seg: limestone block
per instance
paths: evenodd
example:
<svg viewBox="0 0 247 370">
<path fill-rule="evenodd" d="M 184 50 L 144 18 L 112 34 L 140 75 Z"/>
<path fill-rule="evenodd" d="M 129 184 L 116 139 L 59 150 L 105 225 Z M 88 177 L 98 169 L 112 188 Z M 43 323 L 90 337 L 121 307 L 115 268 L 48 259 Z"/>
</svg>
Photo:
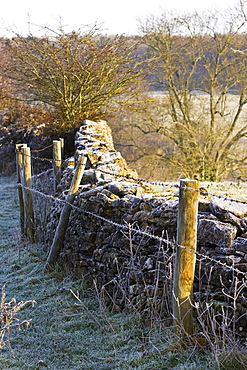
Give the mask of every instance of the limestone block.
<svg viewBox="0 0 247 370">
<path fill-rule="evenodd" d="M 210 202 L 208 200 L 204 199 L 199 199 L 198 207 L 198 211 L 201 212 L 210 212 Z"/>
<path fill-rule="evenodd" d="M 234 249 L 244 253 L 247 254 L 247 239 L 245 238 L 239 237 L 235 239 L 232 244 L 232 248 L 234 248 Z"/>
<path fill-rule="evenodd" d="M 240 218 L 244 218 L 247 214 L 247 204 L 223 198 L 216 197 L 212 197 L 210 201 L 210 208 L 213 214 L 215 214 L 218 218 L 222 220 L 227 221 L 228 217 L 228 213 L 230 213 Z"/>
<path fill-rule="evenodd" d="M 226 248 L 231 247 L 232 243 L 236 236 L 237 232 L 237 228 L 233 225 L 224 223 L 220 221 L 213 220 L 207 219 L 199 219 L 198 224 L 198 240 L 199 244 L 207 245 L 210 244 L 215 245 Z"/>
<path fill-rule="evenodd" d="M 143 222 L 147 219 L 148 211 L 142 210 L 144 211 L 140 211 L 136 212 L 132 219 L 132 222 L 138 221 L 139 222 Z"/>
<path fill-rule="evenodd" d="M 107 185 L 107 189 L 114 194 L 118 196 L 123 196 L 127 194 L 135 194 L 138 185 L 132 182 L 124 181 L 116 181 Z"/>
</svg>

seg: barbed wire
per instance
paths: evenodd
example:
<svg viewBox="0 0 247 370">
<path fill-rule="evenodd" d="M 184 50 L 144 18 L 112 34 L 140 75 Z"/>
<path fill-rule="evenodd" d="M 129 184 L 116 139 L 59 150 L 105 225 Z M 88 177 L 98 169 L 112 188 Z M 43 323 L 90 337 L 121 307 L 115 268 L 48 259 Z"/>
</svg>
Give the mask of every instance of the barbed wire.
<svg viewBox="0 0 247 370">
<path fill-rule="evenodd" d="M 138 183 L 147 183 L 151 185 L 154 185 L 164 187 L 172 187 L 179 188 L 179 185 L 177 184 L 167 183 L 159 181 L 153 181 L 140 178 L 135 178 L 128 175 L 115 174 L 99 168 L 97 168 L 96 171 L 113 176 L 127 178 L 125 179 L 131 180 Z"/>
<path fill-rule="evenodd" d="M 185 186 L 182 188 L 189 190 L 195 191 L 204 196 L 209 196 L 209 195 L 213 197 L 222 198 L 225 200 L 238 203 L 247 204 L 247 202 L 239 200 L 232 198 L 227 197 L 226 195 L 222 195 L 213 193 L 210 192 L 205 189 L 201 190 L 203 189 L 199 189 L 201 188 L 197 189 Z"/>
<path fill-rule="evenodd" d="M 243 272 L 236 268 L 232 265 L 230 266 L 225 263 L 218 260 L 209 256 L 184 246 L 177 244 L 177 243 L 156 235 L 150 233 L 144 230 L 134 228 L 129 224 L 120 224 L 114 221 L 108 219 L 104 217 L 83 209 L 55 196 L 46 194 L 35 189 L 30 189 L 32 188 L 27 187 L 20 183 L 16 184 L 24 189 L 25 189 L 37 194 L 51 199 L 56 202 L 59 202 L 63 204 L 68 204 L 72 208 L 80 212 L 80 213 L 84 213 L 108 223 L 118 228 L 123 229 L 128 231 L 130 230 L 137 234 L 139 234 L 156 240 L 162 243 L 165 243 L 173 248 L 178 248 L 186 250 L 194 254 L 198 257 L 205 259 L 216 264 L 221 267 L 232 271 L 240 275 L 243 275 L 247 280 L 247 273 Z"/>
<path fill-rule="evenodd" d="M 179 188 L 179 184 L 175 184 L 167 183 L 159 181 L 152 181 L 140 178 L 136 178 L 129 175 L 118 174 L 98 168 L 93 168 L 94 171 L 97 171 L 114 177 L 125 178 L 125 179 L 133 181 L 137 183 L 147 183 L 153 185 L 167 187 L 172 187 Z M 23 154 L 26 156 L 36 160 L 47 161 L 51 163 L 56 162 L 60 162 L 61 165 L 66 164 L 68 165 L 71 161 L 70 159 L 60 160 L 53 158 L 43 158 L 30 155 L 26 154 Z"/>
<path fill-rule="evenodd" d="M 124 178 L 124 179 L 133 181 L 133 182 L 141 184 L 142 183 L 146 183 L 154 186 L 169 187 L 180 188 L 179 184 L 168 183 L 159 181 L 152 181 L 140 178 L 135 178 L 128 175 L 119 174 L 108 171 L 98 168 L 94 168 L 92 169 L 96 172 L 97 171 L 111 176 L 114 177 Z M 201 195 L 206 196 L 210 196 L 224 199 L 225 200 L 238 203 L 247 204 L 247 202 L 243 201 L 233 198 L 228 197 L 225 195 L 216 194 L 208 191 L 208 190 L 203 188 L 203 191 L 201 188 L 197 189 L 185 186 L 184 185 L 184 189 L 196 191 L 197 192 Z M 32 158 L 36 160 L 47 161 L 51 163 L 56 162 L 60 162 L 62 166 L 64 163 L 68 165 L 71 161 L 70 159 L 61 160 L 45 158 L 36 157 L 31 155 L 23 154 L 25 155 Z"/>
<path fill-rule="evenodd" d="M 36 153 L 41 152 L 49 148 L 53 147 L 53 144 L 50 145 L 43 148 L 34 150 L 35 149 L 31 150 L 31 153 Z M 38 158 L 36 157 L 35 157 L 36 159 Z"/>
</svg>

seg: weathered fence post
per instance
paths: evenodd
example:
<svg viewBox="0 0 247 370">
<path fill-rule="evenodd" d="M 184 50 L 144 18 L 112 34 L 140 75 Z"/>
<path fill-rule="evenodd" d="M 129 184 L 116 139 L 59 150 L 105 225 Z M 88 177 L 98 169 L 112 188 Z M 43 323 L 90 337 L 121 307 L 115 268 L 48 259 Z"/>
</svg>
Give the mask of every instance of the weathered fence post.
<svg viewBox="0 0 247 370">
<path fill-rule="evenodd" d="M 174 272 L 173 311 L 175 332 L 179 334 L 187 334 L 191 335 L 193 332 L 193 318 L 192 295 L 196 254 L 191 251 L 196 251 L 197 237 L 197 225 L 198 203 L 199 194 L 198 189 L 198 181 L 184 179 L 180 181 L 179 202 L 177 229 L 177 244 L 186 248 L 177 247 L 176 254 L 176 258 Z"/>
<path fill-rule="evenodd" d="M 59 140 L 54 140 L 53 143 L 53 161 L 54 179 L 54 193 L 55 195 L 57 191 L 57 187 L 60 183 L 61 179 L 61 158 L 62 160 L 61 153 L 61 141 Z"/>
<path fill-rule="evenodd" d="M 61 144 L 61 157 L 63 160 L 64 156 L 64 138 L 59 138 L 59 140 Z"/>
<path fill-rule="evenodd" d="M 31 163 L 31 159 L 30 148 L 28 147 L 22 147 L 22 162 L 23 168 L 22 185 L 24 186 L 23 190 L 24 206 L 25 213 L 24 222 L 24 234 L 27 238 L 29 241 L 34 242 L 34 213 L 33 208 L 32 185 Z"/>
<path fill-rule="evenodd" d="M 20 184 L 24 183 L 23 182 L 22 179 L 23 166 L 22 155 L 22 147 L 27 147 L 27 144 L 16 144 L 16 165 L 17 179 L 17 183 Z M 23 238 L 24 232 L 24 224 L 25 214 L 24 207 L 23 190 L 21 186 L 19 185 L 18 188 L 19 207 L 20 209 L 20 221 L 21 235 Z"/>
<path fill-rule="evenodd" d="M 52 245 L 44 269 L 47 270 L 53 267 L 59 255 L 61 247 L 62 247 L 67 226 L 68 225 L 71 208 L 71 205 L 73 202 L 79 187 L 84 171 L 87 159 L 86 157 L 80 156 L 78 161 L 72 181 L 69 191 L 66 198 L 66 202 L 63 207 L 60 217 Z"/>
</svg>

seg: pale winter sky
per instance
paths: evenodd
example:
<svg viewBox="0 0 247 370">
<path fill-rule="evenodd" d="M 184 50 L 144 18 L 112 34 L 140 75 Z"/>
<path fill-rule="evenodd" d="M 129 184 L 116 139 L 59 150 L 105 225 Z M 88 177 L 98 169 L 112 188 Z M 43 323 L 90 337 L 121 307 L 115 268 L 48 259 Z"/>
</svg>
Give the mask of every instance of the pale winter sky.
<svg viewBox="0 0 247 370">
<path fill-rule="evenodd" d="M 12 34 L 7 30 L 11 29 L 22 34 L 28 34 L 28 23 L 32 24 L 31 32 L 36 34 L 38 28 L 32 25 L 49 26 L 54 30 L 58 27 L 61 18 L 63 26 L 68 26 L 68 31 L 76 30 L 83 25 L 101 24 L 101 28 L 108 34 L 138 34 L 139 23 L 138 19 L 145 20 L 149 14 L 157 16 L 167 9 L 187 11 L 225 8 L 228 6 L 233 6 L 238 3 L 238 0 L 207 0 L 203 1 L 199 0 L 41 0 L 37 1 L 31 0 L 4 0 L 1 2 L 0 15 L 0 36 L 5 36 L 10 37 Z"/>
</svg>

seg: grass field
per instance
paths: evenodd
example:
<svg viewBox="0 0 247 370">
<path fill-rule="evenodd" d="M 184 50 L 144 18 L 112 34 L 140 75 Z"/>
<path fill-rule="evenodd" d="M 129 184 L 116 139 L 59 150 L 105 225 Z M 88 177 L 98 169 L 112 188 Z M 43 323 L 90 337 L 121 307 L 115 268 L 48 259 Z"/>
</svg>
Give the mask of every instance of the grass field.
<svg viewBox="0 0 247 370">
<path fill-rule="evenodd" d="M 55 272 L 44 274 L 43 269 L 46 253 L 42 245 L 28 245 L 20 241 L 18 225 L 18 206 L 16 200 L 17 192 L 14 178 L 0 178 L 0 282 L 0 287 L 5 286 L 6 298 L 7 302 L 14 298 L 18 302 L 22 301 L 35 300 L 34 306 L 29 302 L 15 317 L 20 320 L 31 320 L 28 328 L 24 326 L 19 330 L 15 328 L 10 329 L 10 337 L 5 337 L 5 346 L 0 349 L 0 370 L 26 369 L 75 370 L 128 370 L 132 369 L 145 370 L 231 369 L 246 369 L 245 365 L 233 361 L 234 357 L 231 351 L 220 362 L 220 353 L 216 361 L 215 357 L 207 350 L 200 351 L 192 347 L 182 348 L 170 329 L 159 325 L 152 327 L 145 326 L 138 313 L 118 313 L 110 312 L 92 292 L 84 287 L 81 281 L 74 281 L 69 275 L 68 271 L 63 271 L 58 267 Z"/>
</svg>

